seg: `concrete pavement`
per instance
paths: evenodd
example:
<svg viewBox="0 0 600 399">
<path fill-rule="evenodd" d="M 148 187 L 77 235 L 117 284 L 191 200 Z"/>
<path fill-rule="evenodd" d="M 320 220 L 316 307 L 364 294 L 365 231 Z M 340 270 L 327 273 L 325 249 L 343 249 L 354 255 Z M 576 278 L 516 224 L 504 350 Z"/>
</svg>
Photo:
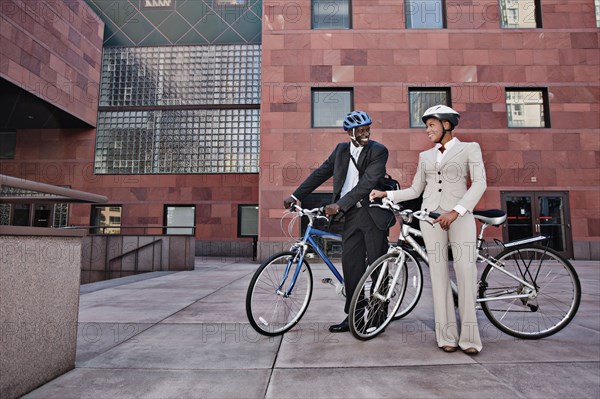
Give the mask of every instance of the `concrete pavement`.
<svg viewBox="0 0 600 399">
<path fill-rule="evenodd" d="M 86 285 L 81 288 L 76 368 L 29 393 L 25 398 L 366 398 L 564 398 L 600 398 L 600 264 L 596 261 L 573 261 L 581 279 L 583 294 L 580 308 L 572 323 L 556 335 L 537 341 L 519 340 L 501 333 L 479 311 L 479 320 L 485 349 L 478 355 L 471 357 L 460 352 L 444 353 L 435 344 L 429 275 L 424 276 L 425 290 L 418 306 L 404 319 L 392 323 L 381 336 L 369 341 L 358 341 L 349 334 L 329 334 L 327 327 L 344 319 L 343 304 L 331 286 L 318 283 L 330 273 L 323 264 L 312 264 L 315 281 L 315 290 L 309 309 L 296 328 L 281 337 L 268 338 L 258 335 L 248 323 L 245 312 L 245 297 L 250 278 L 258 265 L 247 260 L 197 258 L 195 271 L 168 273 L 152 273 Z"/>
</svg>

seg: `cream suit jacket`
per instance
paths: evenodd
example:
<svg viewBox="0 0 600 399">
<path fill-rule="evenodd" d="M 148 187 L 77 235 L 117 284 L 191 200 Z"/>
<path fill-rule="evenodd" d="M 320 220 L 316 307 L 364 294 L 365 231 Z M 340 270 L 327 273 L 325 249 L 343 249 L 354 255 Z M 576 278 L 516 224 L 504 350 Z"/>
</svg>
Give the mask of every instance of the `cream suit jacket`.
<svg viewBox="0 0 600 399">
<path fill-rule="evenodd" d="M 423 193 L 422 210 L 434 211 L 440 208 L 444 211 L 450 211 L 458 204 L 471 213 L 487 188 L 485 171 L 479 144 L 474 142 L 462 142 L 456 139 L 456 143 L 448 150 L 440 163 L 436 162 L 438 148 L 433 148 L 420 153 L 417 170 L 410 188 L 388 192 L 388 197 L 396 203 L 413 199 L 418 197 Z M 471 180 L 471 185 L 467 190 L 467 175 Z"/>
</svg>

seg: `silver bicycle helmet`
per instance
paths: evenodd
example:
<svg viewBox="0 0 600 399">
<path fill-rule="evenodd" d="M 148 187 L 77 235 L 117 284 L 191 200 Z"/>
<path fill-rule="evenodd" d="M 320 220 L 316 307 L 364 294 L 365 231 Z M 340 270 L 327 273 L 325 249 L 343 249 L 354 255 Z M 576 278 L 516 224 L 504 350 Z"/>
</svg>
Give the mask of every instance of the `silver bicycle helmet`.
<svg viewBox="0 0 600 399">
<path fill-rule="evenodd" d="M 454 129 L 458 125 L 460 118 L 460 114 L 456 111 L 449 107 L 444 105 L 435 105 L 435 106 L 428 108 L 425 112 L 422 117 L 423 122 L 426 123 L 427 120 L 431 118 L 435 118 L 441 121 L 448 121 L 451 125 L 450 131 Z"/>
</svg>

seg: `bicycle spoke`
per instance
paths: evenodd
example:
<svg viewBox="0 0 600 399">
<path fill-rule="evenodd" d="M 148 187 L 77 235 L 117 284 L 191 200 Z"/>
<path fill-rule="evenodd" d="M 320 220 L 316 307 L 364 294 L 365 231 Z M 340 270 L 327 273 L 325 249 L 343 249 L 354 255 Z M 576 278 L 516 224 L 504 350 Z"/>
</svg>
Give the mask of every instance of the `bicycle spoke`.
<svg viewBox="0 0 600 399">
<path fill-rule="evenodd" d="M 481 302 L 482 309 L 493 324 L 506 333 L 523 338 L 541 338 L 555 333 L 566 326 L 574 316 L 580 301 L 580 285 L 576 273 L 570 264 L 550 249 L 538 247 L 526 247 L 507 251 L 498 255 L 498 260 L 505 270 L 521 278 L 536 289 L 534 290 L 515 280 L 510 276 L 490 266 L 485 269 L 481 279 L 480 296 L 487 300 Z M 514 294 L 527 296 L 520 298 L 505 298 Z"/>
<path fill-rule="evenodd" d="M 248 290 L 246 302 L 246 312 L 251 325 L 260 333 L 266 335 L 276 335 L 281 334 L 291 329 L 302 316 L 306 310 L 312 294 L 312 274 L 307 263 L 303 263 L 297 278 L 294 283 L 293 274 L 297 264 L 290 264 L 290 259 L 294 258 L 292 253 L 284 253 L 272 257 L 259 268 L 253 277 Z"/>
</svg>

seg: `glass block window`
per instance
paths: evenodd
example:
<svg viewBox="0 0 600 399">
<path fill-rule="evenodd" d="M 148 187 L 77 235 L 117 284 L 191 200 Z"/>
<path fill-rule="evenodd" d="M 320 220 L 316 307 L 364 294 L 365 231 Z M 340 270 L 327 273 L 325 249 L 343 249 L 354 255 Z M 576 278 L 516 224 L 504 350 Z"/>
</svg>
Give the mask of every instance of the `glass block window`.
<svg viewBox="0 0 600 399">
<path fill-rule="evenodd" d="M 312 0 L 312 29 L 351 29 L 350 0 Z"/>
<path fill-rule="evenodd" d="M 259 109 L 212 109 L 208 110 L 164 110 L 99 112 L 97 132 L 95 169 L 98 174 L 152 174 L 156 173 L 175 174 L 198 173 L 258 173 L 260 140 L 259 135 Z"/>
<path fill-rule="evenodd" d="M 444 105 L 451 106 L 451 97 L 450 88 L 409 88 L 409 101 L 410 123 L 410 127 L 426 127 L 421 118 L 425 111 L 432 106 L 441 104 Z"/>
<path fill-rule="evenodd" d="M 595 0 L 595 7 L 596 23 L 598 28 L 600 28 L 600 0 Z"/>
<path fill-rule="evenodd" d="M 541 6 L 539 0 L 499 0 L 499 7 L 501 23 L 501 28 L 541 28 Z"/>
<path fill-rule="evenodd" d="M 445 14 L 444 0 L 405 0 L 405 12 L 406 28 L 411 29 L 440 29 L 446 27 Z"/>
<path fill-rule="evenodd" d="M 168 106 L 191 105 L 240 104 L 260 104 L 261 45 L 223 45 L 221 46 L 189 46 L 108 48 L 104 48 L 99 107 L 118 106 Z"/>
<path fill-rule="evenodd" d="M 538 89 L 516 89 L 506 88 L 506 107 L 507 111 L 508 127 L 515 128 L 550 128 L 548 93 L 546 88 Z"/>
<path fill-rule="evenodd" d="M 259 161 L 260 67 L 261 45 L 225 45 L 218 46 L 139 47 L 135 48 L 105 48 L 101 84 L 96 145 L 95 172 L 99 174 L 175 174 L 198 173 L 257 173 Z"/>
<path fill-rule="evenodd" d="M 343 127 L 343 119 L 348 113 L 352 111 L 353 103 L 353 93 L 352 89 L 341 89 L 333 90 L 313 89 L 311 94 L 312 96 L 312 127 Z"/>
</svg>

